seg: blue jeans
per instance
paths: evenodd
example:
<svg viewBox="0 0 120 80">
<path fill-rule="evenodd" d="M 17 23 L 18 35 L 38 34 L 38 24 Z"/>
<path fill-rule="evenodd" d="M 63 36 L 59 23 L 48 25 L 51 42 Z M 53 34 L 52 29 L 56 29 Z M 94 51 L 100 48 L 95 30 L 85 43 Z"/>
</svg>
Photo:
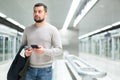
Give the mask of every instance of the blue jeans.
<svg viewBox="0 0 120 80">
<path fill-rule="evenodd" d="M 28 67 L 28 71 L 27 69 L 25 80 L 52 80 L 52 65 L 51 67 L 43 68 L 38 68 Z"/>
</svg>

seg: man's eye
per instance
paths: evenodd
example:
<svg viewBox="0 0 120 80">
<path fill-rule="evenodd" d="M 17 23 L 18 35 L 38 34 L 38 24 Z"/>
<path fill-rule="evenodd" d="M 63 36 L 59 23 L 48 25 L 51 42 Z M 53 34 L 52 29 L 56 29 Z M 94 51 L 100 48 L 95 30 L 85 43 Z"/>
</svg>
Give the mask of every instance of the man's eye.
<svg viewBox="0 0 120 80">
<path fill-rule="evenodd" d="M 38 12 L 41 13 L 41 11 Z"/>
<path fill-rule="evenodd" d="M 35 14 L 37 11 L 34 11 Z"/>
</svg>

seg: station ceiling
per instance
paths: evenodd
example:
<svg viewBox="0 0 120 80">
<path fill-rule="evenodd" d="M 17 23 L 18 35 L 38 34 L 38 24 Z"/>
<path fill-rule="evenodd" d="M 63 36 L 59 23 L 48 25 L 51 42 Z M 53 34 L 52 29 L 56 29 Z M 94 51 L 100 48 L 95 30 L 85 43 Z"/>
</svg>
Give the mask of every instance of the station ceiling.
<svg viewBox="0 0 120 80">
<path fill-rule="evenodd" d="M 48 7 L 48 14 L 47 21 L 54 25 L 59 29 L 62 29 L 68 13 L 73 0 L 0 0 L 0 12 L 4 13 L 6 15 L 11 18 L 15 20 L 26 27 L 34 23 L 33 16 L 33 8 L 34 4 L 40 2 L 45 3 Z M 82 35 L 90 32 L 101 28 L 111 24 L 119 21 L 120 19 L 120 8 L 119 10 L 120 4 L 120 0 L 98 0 L 97 2 L 90 10 L 82 19 L 79 23 L 74 29 L 73 24 L 73 23 L 76 17 L 80 12 L 80 8 L 82 8 L 79 6 L 74 15 L 70 23 L 68 28 L 72 30 L 76 30 L 79 31 L 79 35 Z M 81 2 L 84 1 L 91 1 L 89 0 L 81 0 Z M 82 5 L 83 7 L 85 3 L 83 3 Z"/>
</svg>

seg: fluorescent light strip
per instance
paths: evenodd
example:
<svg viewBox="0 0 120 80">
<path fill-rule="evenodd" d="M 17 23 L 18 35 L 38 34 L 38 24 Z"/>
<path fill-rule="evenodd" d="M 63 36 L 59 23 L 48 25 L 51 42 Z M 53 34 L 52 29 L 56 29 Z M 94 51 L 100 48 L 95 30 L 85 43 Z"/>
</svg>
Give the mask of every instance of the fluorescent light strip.
<svg viewBox="0 0 120 80">
<path fill-rule="evenodd" d="M 76 26 L 87 13 L 93 6 L 97 1 L 98 0 L 92 0 L 88 2 L 85 7 L 81 12 L 81 14 L 79 14 L 77 18 L 76 18 L 74 22 L 73 27 L 77 27 Z"/>
<path fill-rule="evenodd" d="M 112 26 L 115 26 L 120 25 L 120 20 L 119 22 L 113 23 Z"/>
<path fill-rule="evenodd" d="M 25 26 L 21 25 L 18 26 L 21 27 L 23 29 L 25 29 Z"/>
<path fill-rule="evenodd" d="M 80 39 L 81 39 L 89 36 L 97 33 L 102 31 L 113 27 L 112 25 L 108 25 L 108 26 L 102 28 L 91 32 L 86 34 L 79 37 L 77 38 Z"/>
<path fill-rule="evenodd" d="M 113 27 L 119 25 L 120 25 L 120 21 L 115 23 L 114 23 L 111 25 L 109 25 L 100 29 L 94 31 L 87 34 L 83 35 L 77 38 L 80 39 L 81 39 L 89 36 L 102 31 Z"/>
<path fill-rule="evenodd" d="M 6 18 L 7 20 L 16 25 L 20 25 L 18 22 L 10 18 Z"/>
<path fill-rule="evenodd" d="M 6 15 L 0 12 L 0 17 L 4 18 L 8 17 Z"/>
<path fill-rule="evenodd" d="M 82 0 L 73 0 L 72 4 L 69 11 L 66 19 L 62 29 L 65 30 L 63 29 L 67 29 L 72 18 L 79 4 L 79 2 Z"/>
<path fill-rule="evenodd" d="M 25 29 L 25 27 L 16 21 L 10 18 L 6 18 L 7 20 L 16 25 L 23 29 Z"/>
<path fill-rule="evenodd" d="M 6 18 L 8 17 L 4 14 L 0 12 L 0 17 L 4 18 L 10 22 L 18 26 L 23 29 L 25 29 L 25 27 L 16 21 L 10 18 Z"/>
<path fill-rule="evenodd" d="M 83 35 L 77 38 L 80 39 L 81 39 L 89 36 L 94 34 L 105 30 L 111 28 L 115 26 L 120 25 L 120 21 L 115 23 L 114 23 L 111 25 L 109 25 L 100 29 L 93 31 L 87 34 Z"/>
</svg>

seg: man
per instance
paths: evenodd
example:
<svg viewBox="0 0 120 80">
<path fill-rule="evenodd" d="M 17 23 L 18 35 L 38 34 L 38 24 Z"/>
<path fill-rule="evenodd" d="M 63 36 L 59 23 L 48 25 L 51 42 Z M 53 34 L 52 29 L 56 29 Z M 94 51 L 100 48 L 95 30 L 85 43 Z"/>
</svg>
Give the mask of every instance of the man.
<svg viewBox="0 0 120 80">
<path fill-rule="evenodd" d="M 34 8 L 34 12 L 33 14 L 35 23 L 32 25 L 28 27 L 26 27 L 26 30 L 25 28 L 22 41 L 22 45 L 25 45 L 32 46 L 32 47 L 24 51 L 26 52 L 24 53 L 26 57 L 30 57 L 30 62 L 29 66 L 27 70 L 25 79 L 28 80 L 52 80 L 52 65 L 53 57 L 56 56 L 60 55 L 62 52 L 62 45 L 59 33 L 57 29 L 53 26 L 46 22 L 45 19 L 47 16 L 47 6 L 45 4 L 41 3 L 37 3 L 36 5 L 35 3 L 33 10 Z"/>
</svg>

